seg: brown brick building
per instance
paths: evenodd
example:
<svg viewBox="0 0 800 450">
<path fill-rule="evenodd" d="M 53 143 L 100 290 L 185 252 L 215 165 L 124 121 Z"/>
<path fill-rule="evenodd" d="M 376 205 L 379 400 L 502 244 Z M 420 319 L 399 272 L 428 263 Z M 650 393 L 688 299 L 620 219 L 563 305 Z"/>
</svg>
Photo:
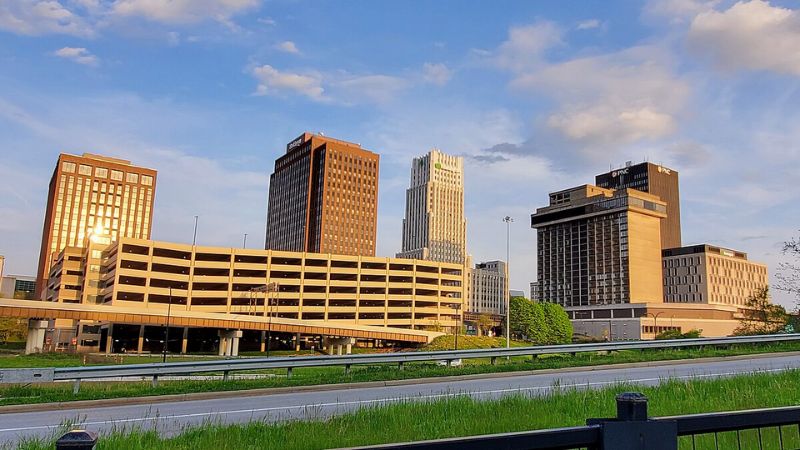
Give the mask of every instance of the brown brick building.
<svg viewBox="0 0 800 450">
<path fill-rule="evenodd" d="M 36 298 L 44 298 L 46 284 L 53 257 L 66 247 L 83 247 L 91 233 L 107 234 L 113 240 L 122 237 L 150 239 L 153 208 L 157 171 L 132 165 L 129 161 L 85 153 L 81 155 L 60 154 L 50 184 L 44 222 L 37 277 Z"/>
<path fill-rule="evenodd" d="M 286 154 L 277 160 L 270 181 L 266 244 L 266 249 L 349 255 L 374 256 L 376 247 L 377 207 L 379 163 L 379 155 L 361 148 L 360 145 L 315 134 L 305 133 L 287 144 Z"/>
</svg>

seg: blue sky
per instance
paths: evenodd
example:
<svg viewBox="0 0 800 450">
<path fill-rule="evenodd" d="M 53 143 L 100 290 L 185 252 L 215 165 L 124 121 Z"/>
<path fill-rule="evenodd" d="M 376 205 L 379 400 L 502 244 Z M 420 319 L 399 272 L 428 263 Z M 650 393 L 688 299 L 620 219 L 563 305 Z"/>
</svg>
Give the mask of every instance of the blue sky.
<svg viewBox="0 0 800 450">
<path fill-rule="evenodd" d="M 199 243 L 237 247 L 248 232 L 248 246 L 263 246 L 269 172 L 288 141 L 306 130 L 357 142 L 381 155 L 378 254 L 390 256 L 399 250 L 404 198 L 411 158 L 434 148 L 465 156 L 469 251 L 476 261 L 505 258 L 505 215 L 512 215 L 511 288 L 526 290 L 535 277 L 535 232 L 529 228 L 529 214 L 547 201 L 547 192 L 593 181 L 593 176 L 627 160 L 660 162 L 680 171 L 684 244 L 707 242 L 743 250 L 776 272 L 782 242 L 800 233 L 800 119 L 800 12 L 795 1 L 668 0 L 555 2 L 403 1 L 304 2 L 283 0 L 5 0 L 0 5 L 0 247 L 10 273 L 35 274 L 48 181 L 58 152 L 92 152 L 125 158 L 160 171 L 152 238 L 190 242 L 194 215 L 200 215 Z M 792 304 L 790 297 L 775 295 L 781 303 Z"/>
</svg>

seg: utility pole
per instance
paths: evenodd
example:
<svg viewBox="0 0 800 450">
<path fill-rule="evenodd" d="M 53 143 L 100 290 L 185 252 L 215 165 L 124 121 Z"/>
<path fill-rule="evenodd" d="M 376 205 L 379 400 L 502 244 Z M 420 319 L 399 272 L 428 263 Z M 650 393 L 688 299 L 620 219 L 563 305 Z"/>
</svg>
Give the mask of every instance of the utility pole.
<svg viewBox="0 0 800 450">
<path fill-rule="evenodd" d="M 507 248 L 506 271 L 506 287 L 509 288 L 510 276 L 510 223 L 514 222 L 513 218 L 507 215 L 503 220 L 507 226 Z M 510 348 L 510 295 L 508 289 L 506 289 L 505 298 L 506 296 L 506 328 L 506 349 Z"/>
<path fill-rule="evenodd" d="M 169 326 L 171 309 L 172 287 L 169 287 L 168 308 L 166 322 L 164 342 L 162 362 L 165 363 L 167 355 L 168 348 L 169 334 Z"/>
</svg>

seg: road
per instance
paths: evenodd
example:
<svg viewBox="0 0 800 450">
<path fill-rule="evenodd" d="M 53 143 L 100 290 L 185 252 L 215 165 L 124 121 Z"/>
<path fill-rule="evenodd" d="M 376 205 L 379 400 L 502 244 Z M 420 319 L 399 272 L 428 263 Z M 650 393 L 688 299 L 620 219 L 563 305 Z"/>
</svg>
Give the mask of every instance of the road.
<svg viewBox="0 0 800 450">
<path fill-rule="evenodd" d="M 791 368 L 800 368 L 800 359 L 796 356 L 764 356 L 750 358 L 708 362 L 697 361 L 661 366 L 590 369 L 558 373 L 491 376 L 485 378 L 391 386 L 312 391 L 135 405 L 0 414 L 0 444 L 12 444 L 24 437 L 49 437 L 67 420 L 85 429 L 102 433 L 135 427 L 146 429 L 157 429 L 163 436 L 179 432 L 183 427 L 207 422 L 236 423 L 255 420 L 272 422 L 294 419 L 311 420 L 339 414 L 362 407 L 409 400 L 417 401 L 464 395 L 476 398 L 495 398 L 515 393 L 538 394 L 549 392 L 557 383 L 560 387 L 599 388 L 625 381 L 645 385 L 655 385 L 666 379 L 694 379 L 724 377 L 742 373 L 782 371 Z"/>
</svg>

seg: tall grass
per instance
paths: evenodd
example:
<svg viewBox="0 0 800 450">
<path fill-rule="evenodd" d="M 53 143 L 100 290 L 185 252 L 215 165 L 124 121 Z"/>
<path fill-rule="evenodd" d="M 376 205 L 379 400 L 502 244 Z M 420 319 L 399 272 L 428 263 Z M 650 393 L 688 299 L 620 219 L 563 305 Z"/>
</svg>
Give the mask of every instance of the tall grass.
<svg viewBox="0 0 800 450">
<path fill-rule="evenodd" d="M 582 425 L 587 418 L 612 417 L 615 413 L 614 396 L 621 391 L 639 391 L 649 396 L 650 416 L 660 416 L 794 405 L 800 405 L 800 370 L 775 374 L 755 374 L 730 378 L 684 382 L 667 381 L 656 387 L 620 385 L 598 390 L 561 389 L 545 396 L 511 395 L 497 400 L 479 401 L 465 396 L 433 401 L 410 401 L 403 403 L 362 408 L 355 412 L 325 420 L 296 421 L 278 424 L 256 422 L 240 425 L 224 425 L 211 423 L 184 431 L 175 437 L 161 438 L 156 431 L 119 432 L 101 438 L 98 450 L 179 449 L 217 450 L 236 449 L 321 449 L 529 430 Z M 800 442 L 796 427 L 783 430 L 784 448 L 799 448 Z M 52 442 L 30 441 L 20 444 L 19 448 L 34 450 L 52 448 Z M 777 429 L 762 431 L 767 448 L 777 448 Z M 742 433 L 743 448 L 752 448 L 758 437 L 755 431 Z M 714 448 L 713 437 L 705 436 L 696 440 L 697 448 Z M 721 444 L 735 445 L 735 434 L 719 435 L 721 448 L 732 448 Z M 691 441 L 683 438 L 680 448 L 691 448 Z"/>
</svg>

